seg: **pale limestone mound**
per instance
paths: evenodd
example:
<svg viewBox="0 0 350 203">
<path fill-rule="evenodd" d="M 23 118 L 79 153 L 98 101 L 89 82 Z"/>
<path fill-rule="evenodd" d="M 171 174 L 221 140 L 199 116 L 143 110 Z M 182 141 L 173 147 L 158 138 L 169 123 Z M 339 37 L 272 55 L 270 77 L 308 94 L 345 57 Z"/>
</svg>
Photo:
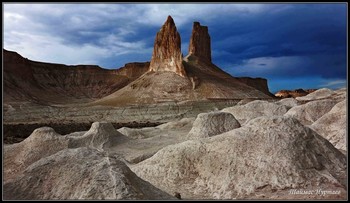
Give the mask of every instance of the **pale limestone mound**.
<svg viewBox="0 0 350 203">
<path fill-rule="evenodd" d="M 199 114 L 193 124 L 193 126 L 191 130 L 187 136 L 190 139 L 196 139 L 210 137 L 235 129 L 241 127 L 240 124 L 231 113 L 221 112 L 211 112 L 209 113 L 203 113 Z"/>
<path fill-rule="evenodd" d="M 173 121 L 162 124 L 155 127 L 134 128 L 124 127 L 118 129 L 117 131 L 131 139 L 144 139 L 153 137 L 158 136 L 166 136 L 172 134 L 176 134 L 182 137 L 183 137 L 184 132 L 186 135 L 190 130 L 192 127 L 195 118 L 191 117 L 193 118 L 184 118 L 177 121 Z"/>
<path fill-rule="evenodd" d="M 157 131 L 155 127 L 147 127 L 139 129 L 137 128 L 121 127 L 123 128 L 118 129 L 118 133 L 119 132 L 124 135 L 128 137 L 128 138 L 135 139 L 143 139 L 151 137 L 153 137 L 156 133 L 153 131 Z"/>
<path fill-rule="evenodd" d="M 343 101 L 338 103 L 329 111 L 329 112 L 325 114 L 315 122 L 311 125 L 311 128 L 331 142 L 336 148 L 345 151 L 347 151 L 347 146 L 346 142 L 347 136 L 346 128 L 347 130 L 346 113 L 346 100 Z"/>
<path fill-rule="evenodd" d="M 131 138 L 128 142 L 118 145 L 110 150 L 110 151 L 118 154 L 122 154 L 126 161 L 133 164 L 138 163 L 154 155 L 158 151 L 163 148 L 169 145 L 180 143 L 187 140 L 187 135 L 191 129 L 195 118 L 186 118 L 176 121 L 169 122 L 155 127 L 151 127 L 136 129 L 128 128 L 124 127 L 117 130 L 130 138 Z"/>
<path fill-rule="evenodd" d="M 256 101 L 256 99 L 252 99 L 248 98 L 247 99 L 243 99 L 239 101 L 236 105 L 244 105 L 253 101 Z"/>
<path fill-rule="evenodd" d="M 290 109 L 291 108 L 299 105 L 297 100 L 294 98 L 285 98 L 283 99 L 282 99 L 276 102 L 275 103 L 279 105 L 283 105 Z"/>
<path fill-rule="evenodd" d="M 299 101 L 308 102 L 308 101 L 324 99 L 328 98 L 334 95 L 335 93 L 334 91 L 327 88 L 321 88 L 305 96 L 301 97 L 296 97 L 295 99 Z"/>
<path fill-rule="evenodd" d="M 145 131 L 145 128 L 140 129 L 136 129 L 127 127 L 121 127 L 123 128 L 119 128 L 117 131 L 126 136 L 132 139 L 142 139 L 146 137 L 144 133 L 141 132 Z"/>
<path fill-rule="evenodd" d="M 83 147 L 84 148 L 66 149 L 45 158 L 39 160 L 32 164 L 20 175 L 13 180 L 4 185 L 4 199 L 31 200 L 52 200 L 56 199 L 63 200 L 76 200 L 81 199 L 96 200 L 145 199 L 175 199 L 173 197 L 136 176 L 123 162 L 117 159 L 95 149 Z"/>
<path fill-rule="evenodd" d="M 334 94 L 333 98 L 334 99 L 338 102 L 340 102 L 346 99 L 347 93 L 347 88 L 343 88 L 333 91 L 335 92 L 335 96 Z"/>
<path fill-rule="evenodd" d="M 155 128 L 158 128 L 164 130 L 175 130 L 181 128 L 193 127 L 192 126 L 196 118 L 192 117 L 189 118 L 183 118 L 177 121 L 173 121 L 160 125 Z"/>
<path fill-rule="evenodd" d="M 346 157 L 324 138 L 302 124 L 296 118 L 279 116 L 269 117 L 264 116 L 249 121 L 246 125 L 214 137 L 200 140 L 191 140 L 164 148 L 150 158 L 131 167 L 134 172 L 140 177 L 170 194 L 176 192 L 180 193 L 183 198 L 208 199 L 263 198 L 276 198 L 275 194 L 279 194 L 278 199 L 292 198 L 289 194 L 289 189 L 308 189 L 321 188 L 329 190 L 340 190 L 344 199 L 346 195 Z M 332 198 L 331 195 L 323 198 Z M 257 196 L 262 194 L 266 196 Z"/>
<path fill-rule="evenodd" d="M 86 146 L 88 146 L 102 150 L 103 149 L 112 147 L 117 144 L 127 139 L 124 135 L 115 130 L 112 124 L 111 123 L 103 122 L 94 122 L 91 126 L 91 128 L 84 135 L 80 136 L 66 136 L 69 140 L 69 148 L 76 148 Z"/>
<path fill-rule="evenodd" d="M 227 112 L 233 114 L 235 118 L 239 121 L 241 125 L 243 125 L 248 121 L 254 118 L 256 118 L 262 116 L 275 116 L 284 115 L 287 111 L 287 107 L 283 105 L 278 105 L 267 101 L 255 100 L 244 105 L 236 106 L 225 108 L 220 111 L 224 112 Z"/>
<path fill-rule="evenodd" d="M 302 123 L 305 125 L 310 125 L 317 120 L 326 113 L 329 112 L 336 103 L 336 101 L 335 100 L 327 99 L 322 99 L 324 100 L 319 100 L 311 101 L 305 104 L 293 107 L 284 115 L 287 116 L 291 116 L 296 118 Z"/>
<path fill-rule="evenodd" d="M 346 87 L 342 88 L 341 88 L 334 91 L 335 92 L 338 94 L 346 93 L 347 89 Z"/>
<path fill-rule="evenodd" d="M 125 141 L 127 138 L 115 130 L 110 123 L 100 122 L 94 122 L 89 131 L 81 135 L 83 133 L 76 133 L 63 136 L 57 133 L 51 127 L 44 127 L 36 129 L 28 138 L 21 142 L 16 144 L 6 146 L 4 149 L 4 176 L 5 182 L 14 177 L 21 172 L 31 164 L 43 158 L 68 148 L 89 147 L 95 148 L 99 150 L 103 150 L 114 146 Z"/>
<path fill-rule="evenodd" d="M 19 143 L 5 146 L 4 151 L 4 169 L 4 182 L 5 182 L 14 177 L 19 173 L 23 171 L 26 167 L 44 157 L 49 156 L 55 153 L 64 149 L 68 148 L 69 141 L 49 127 L 44 127 L 34 130 L 33 133 L 27 138 Z"/>
</svg>

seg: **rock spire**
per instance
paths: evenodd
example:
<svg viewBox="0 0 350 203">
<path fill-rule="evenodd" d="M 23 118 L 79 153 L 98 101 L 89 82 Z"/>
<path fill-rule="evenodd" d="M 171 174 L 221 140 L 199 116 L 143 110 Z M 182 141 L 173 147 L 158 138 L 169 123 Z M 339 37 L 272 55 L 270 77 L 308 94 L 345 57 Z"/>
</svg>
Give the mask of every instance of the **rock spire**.
<svg viewBox="0 0 350 203">
<path fill-rule="evenodd" d="M 206 26 L 201 26 L 199 22 L 194 22 L 193 25 L 192 35 L 191 35 L 189 47 L 189 55 L 193 55 L 198 57 L 200 59 L 209 62 L 211 62 L 211 45 L 210 36 L 208 32 L 208 27 Z"/>
<path fill-rule="evenodd" d="M 175 25 L 174 21 L 170 15 L 166 21 L 157 34 L 155 39 L 154 48 L 150 65 L 149 71 L 169 71 L 174 72 L 181 76 L 185 77 L 186 73 L 184 67 L 182 63 L 181 42 L 180 34 L 179 34 Z"/>
</svg>

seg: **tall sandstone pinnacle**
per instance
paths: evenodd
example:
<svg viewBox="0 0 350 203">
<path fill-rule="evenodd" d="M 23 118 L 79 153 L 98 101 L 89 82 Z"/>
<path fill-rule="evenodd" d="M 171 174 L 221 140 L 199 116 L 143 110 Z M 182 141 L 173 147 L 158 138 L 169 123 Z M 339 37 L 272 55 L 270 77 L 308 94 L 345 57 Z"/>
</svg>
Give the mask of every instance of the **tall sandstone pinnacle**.
<svg viewBox="0 0 350 203">
<path fill-rule="evenodd" d="M 169 71 L 174 72 L 185 78 L 186 74 L 184 67 L 182 63 L 181 42 L 180 34 L 177 31 L 174 21 L 169 15 L 166 21 L 160 30 L 157 34 L 155 40 L 153 53 L 152 58 L 150 64 L 149 71 Z"/>
<path fill-rule="evenodd" d="M 193 27 L 192 34 L 190 39 L 189 50 L 189 55 L 193 55 L 198 57 L 200 59 L 207 62 L 211 62 L 211 45 L 210 36 L 208 32 L 208 27 L 206 26 L 201 26 L 199 22 L 194 22 Z"/>
</svg>

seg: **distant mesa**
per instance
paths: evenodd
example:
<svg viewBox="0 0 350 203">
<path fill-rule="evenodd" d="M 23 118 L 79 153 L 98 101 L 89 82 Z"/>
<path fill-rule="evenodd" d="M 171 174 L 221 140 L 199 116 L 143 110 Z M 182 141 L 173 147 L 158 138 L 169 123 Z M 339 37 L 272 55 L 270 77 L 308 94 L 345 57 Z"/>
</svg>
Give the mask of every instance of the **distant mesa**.
<svg viewBox="0 0 350 203">
<path fill-rule="evenodd" d="M 150 63 L 151 62 L 131 62 L 133 63 L 128 63 L 123 66 L 125 67 L 122 67 L 116 70 L 117 74 L 120 75 L 125 76 L 132 80 L 136 79 L 145 73 L 149 69 Z"/>
<path fill-rule="evenodd" d="M 281 90 L 276 93 L 275 96 L 281 98 L 289 98 L 293 97 L 292 98 L 305 96 L 317 90 L 318 89 L 306 89 L 306 90 L 299 88 L 301 89 L 289 90 Z"/>
<path fill-rule="evenodd" d="M 108 95 L 120 89 L 136 79 L 146 72 L 149 67 L 149 62 L 139 63 L 128 63 L 123 67 L 116 70 L 108 70 L 95 65 L 67 65 L 32 61 L 25 58 L 15 52 L 3 49 L 3 74 L 4 96 L 4 102 L 29 101 L 37 103 L 63 104 L 72 103 L 90 102 Z"/>
</svg>

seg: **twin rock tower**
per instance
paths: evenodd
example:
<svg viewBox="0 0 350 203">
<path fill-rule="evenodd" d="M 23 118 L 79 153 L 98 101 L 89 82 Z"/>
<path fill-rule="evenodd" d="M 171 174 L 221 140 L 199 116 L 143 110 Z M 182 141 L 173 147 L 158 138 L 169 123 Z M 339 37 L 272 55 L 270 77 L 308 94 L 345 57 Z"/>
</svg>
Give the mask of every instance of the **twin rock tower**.
<svg viewBox="0 0 350 203">
<path fill-rule="evenodd" d="M 181 49 L 181 39 L 174 22 L 171 16 L 168 16 L 167 20 L 156 35 L 152 57 L 148 68 L 145 73 L 124 87 L 113 93 L 95 102 L 95 104 L 121 105 L 124 104 L 151 104 L 151 103 L 191 101 L 238 99 L 253 98 L 271 98 L 269 93 L 266 79 L 260 78 L 251 78 L 247 77 L 241 78 L 235 77 L 225 72 L 211 62 L 211 42 L 207 26 L 201 26 L 199 22 L 194 22 L 189 45 L 188 55 L 184 58 Z"/>
<path fill-rule="evenodd" d="M 153 52 L 152 57 L 150 64 L 149 71 L 169 71 L 174 72 L 179 75 L 183 77 L 187 76 L 185 69 L 182 62 L 183 60 L 183 56 L 181 52 L 181 38 L 179 34 L 175 25 L 174 21 L 170 15 L 166 21 L 157 34 L 155 39 Z M 211 63 L 211 44 L 207 26 L 201 26 L 199 22 L 194 22 L 193 27 L 192 33 L 189 46 L 189 52 L 188 56 L 193 56 L 197 57 L 200 61 Z"/>
</svg>

